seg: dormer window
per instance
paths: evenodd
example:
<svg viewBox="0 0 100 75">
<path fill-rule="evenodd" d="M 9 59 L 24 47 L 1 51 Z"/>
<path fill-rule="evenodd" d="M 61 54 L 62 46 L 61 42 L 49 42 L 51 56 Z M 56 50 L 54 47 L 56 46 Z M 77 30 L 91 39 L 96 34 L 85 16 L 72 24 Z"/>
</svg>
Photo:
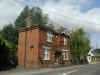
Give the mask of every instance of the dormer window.
<svg viewBox="0 0 100 75">
<path fill-rule="evenodd" d="M 52 42 L 52 37 L 53 37 L 52 33 L 48 32 L 47 33 L 47 42 Z"/>
<path fill-rule="evenodd" d="M 64 45 L 67 45 L 67 40 L 64 36 Z"/>
</svg>

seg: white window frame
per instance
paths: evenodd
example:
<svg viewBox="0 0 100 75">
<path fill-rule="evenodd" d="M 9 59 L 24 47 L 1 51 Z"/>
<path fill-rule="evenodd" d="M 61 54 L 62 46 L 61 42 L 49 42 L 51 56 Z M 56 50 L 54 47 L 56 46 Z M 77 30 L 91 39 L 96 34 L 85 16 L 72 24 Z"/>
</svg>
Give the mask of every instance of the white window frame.
<svg viewBox="0 0 100 75">
<path fill-rule="evenodd" d="M 44 60 L 50 60 L 50 47 L 44 46 L 43 45 L 44 51 Z"/>
<path fill-rule="evenodd" d="M 67 45 L 67 40 L 64 36 L 64 46 Z"/>
<path fill-rule="evenodd" d="M 63 60 L 68 60 L 68 50 L 62 50 L 63 52 Z"/>
<path fill-rule="evenodd" d="M 53 34 L 49 32 L 47 32 L 47 42 L 52 42 Z"/>
</svg>

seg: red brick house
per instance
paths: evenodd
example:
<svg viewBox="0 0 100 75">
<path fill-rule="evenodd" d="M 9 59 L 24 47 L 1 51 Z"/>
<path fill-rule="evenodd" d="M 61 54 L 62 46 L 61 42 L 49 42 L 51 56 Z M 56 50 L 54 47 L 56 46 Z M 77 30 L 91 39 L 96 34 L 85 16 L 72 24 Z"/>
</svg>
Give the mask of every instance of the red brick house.
<svg viewBox="0 0 100 75">
<path fill-rule="evenodd" d="M 64 64 L 70 64 L 70 40 L 69 36 L 63 33 L 58 33 L 51 29 L 46 28 L 39 25 L 39 26 L 30 27 L 22 29 L 19 31 L 19 35 L 18 48 L 18 62 L 19 66 L 23 67 L 32 68 L 38 67 L 42 67 L 46 65 Z"/>
</svg>

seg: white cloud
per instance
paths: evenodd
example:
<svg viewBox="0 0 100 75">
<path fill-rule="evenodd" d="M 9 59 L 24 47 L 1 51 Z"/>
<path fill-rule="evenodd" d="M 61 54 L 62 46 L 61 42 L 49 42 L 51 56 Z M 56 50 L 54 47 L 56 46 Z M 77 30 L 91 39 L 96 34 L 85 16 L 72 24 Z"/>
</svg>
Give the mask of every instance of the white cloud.
<svg viewBox="0 0 100 75">
<path fill-rule="evenodd" d="M 85 31 L 89 32 L 90 34 L 91 46 L 93 46 L 95 48 L 97 44 L 99 48 L 100 47 L 100 43 L 99 40 L 100 42 L 99 38 L 100 36 L 98 36 L 100 32 L 100 20 L 99 22 L 100 18 L 100 8 L 93 8 L 90 10 L 85 11 L 87 12 L 82 12 L 82 10 L 90 8 L 92 1 L 93 0 L 61 0 L 60 2 L 56 3 L 55 3 L 52 1 L 45 4 L 43 8 L 44 13 L 50 14 L 49 15 L 50 19 L 57 24 L 63 25 L 64 26 L 68 29 L 77 28 L 81 27 L 85 29 Z"/>
<path fill-rule="evenodd" d="M 16 18 L 20 13 L 25 6 L 28 5 L 32 7 L 33 6 L 39 6 L 40 5 L 39 0 L 0 0 L 0 29 L 2 29 L 4 25 L 9 23 L 13 23 Z"/>
<path fill-rule="evenodd" d="M 100 8 L 94 8 L 83 13 L 82 10 L 87 9 L 89 8 L 92 2 L 92 0 L 58 0 L 60 1 L 55 3 L 54 0 L 43 0 L 48 2 L 45 2 L 45 5 L 41 7 L 43 10 L 43 12 L 48 14 L 50 18 L 54 23 L 62 25 L 68 28 L 69 29 L 80 27 L 82 27 L 88 32 L 94 32 L 96 34 L 100 33 Z M 34 0 L 0 0 L 0 30 L 5 24 L 12 23 L 13 23 L 16 18 L 19 14 L 25 5 L 34 6 L 41 6 L 41 4 L 39 0 L 37 1 L 39 2 L 33 2 L 36 0 L 32 1 Z M 95 41 L 95 44 L 96 42 L 96 38 L 98 37 L 93 37 L 94 35 L 92 36 L 91 34 L 91 42 L 93 46 Z"/>
<path fill-rule="evenodd" d="M 99 8 L 92 9 L 92 10 L 85 13 L 83 13 L 79 10 L 83 9 L 81 8 L 85 6 L 85 8 L 88 8 L 91 3 L 91 1 L 89 0 L 59 0 L 59 2 L 55 3 L 54 0 L 47 0 L 46 4 L 42 7 L 44 12 L 45 13 L 46 13 L 50 16 L 51 20 L 58 24 L 63 25 L 67 27 L 72 28 L 72 27 L 74 28 L 78 26 L 79 27 L 83 27 L 89 31 L 97 31 L 95 32 L 99 31 L 99 27 L 100 29 L 99 24 L 100 24 L 99 19 L 100 17 L 99 12 L 100 14 Z M 39 0 L 34 0 L 39 2 L 35 3 L 34 2 L 33 0 L 1 0 L 0 3 L 0 28 L 1 28 L 5 25 L 3 24 L 7 24 L 13 22 L 19 14 L 25 5 L 28 5 L 33 6 L 41 4 Z"/>
<path fill-rule="evenodd" d="M 0 29 L 6 24 L 10 23 L 14 23 L 13 22 L 16 18 L 22 9 L 24 7 L 19 3 L 15 1 L 17 0 L 1 0 L 0 3 Z"/>
<path fill-rule="evenodd" d="M 100 32 L 100 20 L 99 22 L 100 18 L 100 13 L 99 15 L 100 11 L 100 8 L 94 8 L 88 11 L 89 12 L 84 12 L 84 13 L 80 10 L 85 7 L 87 9 L 89 8 L 91 3 L 93 2 L 89 0 L 61 0 L 60 2 L 56 3 L 55 3 L 52 1 L 47 1 L 49 2 L 45 4 L 43 8 L 44 13 L 50 14 L 49 15 L 51 20 L 58 24 L 63 25 L 66 27 L 70 28 L 74 27 L 72 28 L 83 27 L 86 31 L 91 32 Z"/>
</svg>

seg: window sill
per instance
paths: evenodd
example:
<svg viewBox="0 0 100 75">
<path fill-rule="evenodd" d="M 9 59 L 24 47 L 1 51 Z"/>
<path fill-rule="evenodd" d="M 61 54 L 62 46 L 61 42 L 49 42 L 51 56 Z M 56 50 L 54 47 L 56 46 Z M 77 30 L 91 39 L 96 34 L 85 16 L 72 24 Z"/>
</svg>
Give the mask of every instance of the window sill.
<svg viewBox="0 0 100 75">
<path fill-rule="evenodd" d="M 50 61 L 50 59 L 39 59 L 45 61 Z"/>
<path fill-rule="evenodd" d="M 50 43 L 53 41 L 49 40 L 45 40 Z"/>
</svg>

